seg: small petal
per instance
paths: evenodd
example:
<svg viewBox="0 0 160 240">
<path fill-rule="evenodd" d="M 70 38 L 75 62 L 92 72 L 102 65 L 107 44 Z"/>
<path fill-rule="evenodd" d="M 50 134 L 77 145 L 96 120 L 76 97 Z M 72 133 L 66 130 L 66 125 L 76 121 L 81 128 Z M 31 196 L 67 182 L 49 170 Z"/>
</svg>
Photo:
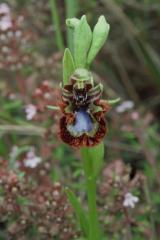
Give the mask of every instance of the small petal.
<svg viewBox="0 0 160 240">
<path fill-rule="evenodd" d="M 1 3 L 0 6 L 0 14 L 10 14 L 10 9 L 8 5 L 9 4 L 3 3 Z"/>
<path fill-rule="evenodd" d="M 29 152 L 28 150 L 25 160 L 24 158 L 24 166 L 26 167 L 33 168 L 37 167 L 40 162 L 41 164 L 42 159 L 39 157 L 35 155 L 35 149 L 33 148 L 31 148 Z"/>
<path fill-rule="evenodd" d="M 125 207 L 129 207 L 134 208 L 136 203 L 139 201 L 139 198 L 135 196 L 130 193 L 126 193 L 124 198 L 123 205 Z"/>
<path fill-rule="evenodd" d="M 30 104 L 25 107 L 26 117 L 27 120 L 32 120 L 35 115 L 36 115 L 37 111 L 37 109 L 35 105 L 31 104 Z"/>
<path fill-rule="evenodd" d="M 128 110 L 133 108 L 134 106 L 134 102 L 129 100 L 127 101 L 122 102 L 119 106 L 117 106 L 116 110 L 118 113 L 122 113 Z"/>
</svg>

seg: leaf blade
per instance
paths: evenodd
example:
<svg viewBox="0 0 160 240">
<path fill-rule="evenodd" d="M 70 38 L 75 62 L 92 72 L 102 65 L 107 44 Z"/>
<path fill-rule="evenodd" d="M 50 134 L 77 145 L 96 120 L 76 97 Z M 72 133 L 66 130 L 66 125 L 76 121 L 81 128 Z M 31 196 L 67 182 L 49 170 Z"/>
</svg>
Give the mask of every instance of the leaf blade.
<svg viewBox="0 0 160 240">
<path fill-rule="evenodd" d="M 89 225 L 88 220 L 83 209 L 82 208 L 79 201 L 76 197 L 74 193 L 68 188 L 66 188 L 66 193 L 69 200 L 72 206 L 75 211 L 77 218 L 80 224 L 81 228 L 82 229 L 85 236 L 88 236 L 89 232 Z"/>
</svg>

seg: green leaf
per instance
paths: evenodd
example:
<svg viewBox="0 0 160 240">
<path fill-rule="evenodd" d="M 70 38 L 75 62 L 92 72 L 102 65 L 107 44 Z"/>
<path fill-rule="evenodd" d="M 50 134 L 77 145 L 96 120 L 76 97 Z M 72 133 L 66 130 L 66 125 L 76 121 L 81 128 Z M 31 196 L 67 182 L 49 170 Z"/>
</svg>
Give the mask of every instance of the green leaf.
<svg viewBox="0 0 160 240">
<path fill-rule="evenodd" d="M 82 230 L 85 236 L 87 237 L 89 233 L 89 225 L 88 220 L 85 214 L 85 212 L 81 206 L 81 205 L 79 201 L 75 195 L 70 189 L 66 188 L 66 193 L 71 204 L 74 209 L 78 220 L 80 224 Z"/>
<path fill-rule="evenodd" d="M 16 200 L 16 202 L 20 205 L 24 206 L 28 206 L 31 205 L 31 201 L 25 197 L 21 196 L 18 196 Z"/>
<path fill-rule="evenodd" d="M 75 26 L 74 35 L 74 56 L 76 67 L 77 68 L 86 67 L 87 55 L 89 49 L 91 45 L 92 37 L 92 32 L 89 25 L 88 24 L 86 18 L 86 16 L 82 16 L 82 17 L 79 24 Z"/>
<path fill-rule="evenodd" d="M 18 100 L 14 101 L 8 103 L 4 103 L 6 104 L 2 107 L 6 110 L 19 109 L 22 105 L 22 101 Z"/>
<path fill-rule="evenodd" d="M 63 60 L 63 85 L 65 85 L 69 83 L 69 80 L 75 69 L 75 66 L 73 58 L 71 53 L 69 49 L 67 49 L 69 48 L 65 49 Z"/>
<path fill-rule="evenodd" d="M 101 143 L 93 147 L 86 147 L 82 148 L 81 153 L 82 151 L 82 156 L 84 160 L 84 162 L 88 162 L 88 164 L 85 164 L 86 169 L 85 170 L 87 176 L 92 176 L 97 177 L 101 170 L 103 164 L 104 152 L 104 145 L 103 140 Z"/>
<path fill-rule="evenodd" d="M 4 155 L 5 157 L 8 152 L 7 146 L 3 138 L 0 136 L 0 155 L 4 157 Z"/>
<path fill-rule="evenodd" d="M 100 16 L 97 23 L 94 28 L 93 33 L 93 35 L 91 47 L 88 54 L 87 61 L 87 65 L 89 66 L 92 62 L 97 54 L 104 44 L 107 38 L 109 31 L 110 27 L 108 23 L 106 21 L 104 16 Z"/>
</svg>

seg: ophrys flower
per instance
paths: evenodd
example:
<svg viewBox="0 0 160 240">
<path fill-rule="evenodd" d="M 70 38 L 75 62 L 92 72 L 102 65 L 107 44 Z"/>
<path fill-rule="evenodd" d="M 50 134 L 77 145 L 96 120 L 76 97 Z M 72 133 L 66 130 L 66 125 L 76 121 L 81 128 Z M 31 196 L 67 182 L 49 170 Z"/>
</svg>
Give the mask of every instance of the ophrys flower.
<svg viewBox="0 0 160 240">
<path fill-rule="evenodd" d="M 103 87 L 100 83 L 95 86 L 94 85 L 91 73 L 84 69 L 77 69 L 73 75 L 71 76 L 69 84 L 62 87 L 62 101 L 60 105 L 63 115 L 60 121 L 60 135 L 62 140 L 66 143 L 72 146 L 78 147 L 87 146 L 93 146 L 101 142 L 105 135 L 107 130 L 106 123 L 104 115 L 110 108 L 109 104 L 105 101 L 101 99 Z"/>
</svg>

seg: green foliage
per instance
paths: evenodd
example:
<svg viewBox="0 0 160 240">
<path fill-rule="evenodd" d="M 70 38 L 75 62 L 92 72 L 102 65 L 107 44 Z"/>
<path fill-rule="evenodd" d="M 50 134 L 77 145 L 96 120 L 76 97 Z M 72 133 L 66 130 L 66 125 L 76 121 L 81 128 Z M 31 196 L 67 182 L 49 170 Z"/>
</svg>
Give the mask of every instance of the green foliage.
<svg viewBox="0 0 160 240">
<path fill-rule="evenodd" d="M 0 138 L 0 154 L 1 156 L 5 156 L 7 151 L 8 151 L 7 147 L 1 135 Z"/>
<path fill-rule="evenodd" d="M 69 200 L 72 206 L 75 211 L 78 221 L 80 224 L 82 230 L 84 234 L 84 236 L 86 236 L 87 237 L 89 233 L 89 225 L 88 220 L 86 216 L 86 214 L 81 206 L 81 204 L 75 195 L 70 189 L 66 188 L 66 192 Z"/>
<path fill-rule="evenodd" d="M 22 206 L 27 206 L 31 204 L 31 201 L 28 199 L 22 196 L 17 196 L 17 203 Z"/>
<path fill-rule="evenodd" d="M 109 30 L 109 25 L 106 21 L 104 16 L 100 16 L 97 23 L 94 28 L 93 33 L 93 35 L 91 29 L 87 22 L 85 14 L 80 20 L 76 18 L 71 18 L 66 20 L 66 23 L 68 27 L 72 29 L 73 33 L 73 51 L 76 68 L 88 68 L 96 56 L 97 54 L 104 44 L 107 38 Z"/>
</svg>

